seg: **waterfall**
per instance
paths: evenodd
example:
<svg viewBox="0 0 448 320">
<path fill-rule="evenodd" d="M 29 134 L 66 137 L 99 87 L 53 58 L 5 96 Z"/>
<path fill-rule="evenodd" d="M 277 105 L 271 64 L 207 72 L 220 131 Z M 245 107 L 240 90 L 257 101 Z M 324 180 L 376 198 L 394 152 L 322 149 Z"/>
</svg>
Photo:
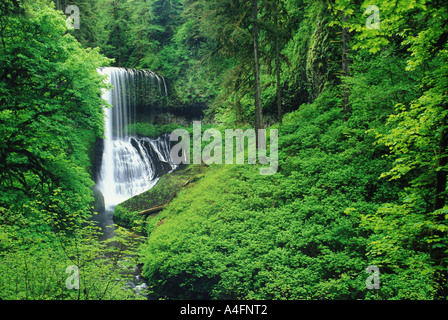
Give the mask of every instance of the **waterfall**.
<svg viewBox="0 0 448 320">
<path fill-rule="evenodd" d="M 156 139 L 137 137 L 132 129 L 132 124 L 136 123 L 140 116 L 151 115 L 151 104 L 159 97 L 167 94 L 165 79 L 150 71 L 109 67 L 99 69 L 98 72 L 107 76 L 109 83 L 113 85 L 112 90 L 104 90 L 102 97 L 111 104 L 113 108 L 105 108 L 105 135 L 101 169 L 97 186 L 103 195 L 106 209 L 112 208 L 118 204 L 153 187 L 157 182 L 160 176 L 177 168 L 170 159 L 170 142 L 168 133 Z"/>
</svg>

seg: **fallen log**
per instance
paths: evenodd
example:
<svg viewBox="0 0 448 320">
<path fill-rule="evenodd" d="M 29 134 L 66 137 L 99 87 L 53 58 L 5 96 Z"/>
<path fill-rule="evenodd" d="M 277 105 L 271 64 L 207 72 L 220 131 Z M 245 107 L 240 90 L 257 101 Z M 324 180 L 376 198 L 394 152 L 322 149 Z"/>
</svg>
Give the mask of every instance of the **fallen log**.
<svg viewBox="0 0 448 320">
<path fill-rule="evenodd" d="M 191 178 L 187 180 L 182 186 L 183 187 L 184 187 L 190 183 L 191 179 Z"/>
<path fill-rule="evenodd" d="M 160 211 L 164 209 L 168 204 L 164 204 L 164 205 L 157 206 L 140 212 L 137 213 L 140 215 L 149 215 Z"/>
<path fill-rule="evenodd" d="M 160 211 L 164 209 L 177 194 L 176 195 L 176 191 L 164 204 L 160 205 L 138 212 L 138 215 L 149 215 Z M 190 183 L 191 179 L 190 177 L 182 186 L 183 187 L 184 187 Z"/>
<path fill-rule="evenodd" d="M 157 206 L 138 212 L 138 215 L 147 215 L 155 213 L 160 211 L 164 209 L 176 195 L 176 193 L 174 193 L 164 204 Z"/>
</svg>

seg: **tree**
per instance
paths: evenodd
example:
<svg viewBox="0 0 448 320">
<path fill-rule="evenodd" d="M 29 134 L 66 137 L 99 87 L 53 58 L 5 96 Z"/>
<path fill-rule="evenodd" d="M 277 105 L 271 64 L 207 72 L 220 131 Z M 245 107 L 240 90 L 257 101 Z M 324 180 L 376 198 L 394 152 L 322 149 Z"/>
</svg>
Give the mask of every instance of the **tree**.
<svg viewBox="0 0 448 320">
<path fill-rule="evenodd" d="M 129 23 L 128 43 L 133 49 L 130 60 L 132 67 L 149 68 L 155 71 L 161 71 L 163 68 L 162 62 L 163 58 L 163 54 L 162 50 L 172 44 L 172 38 L 181 22 L 180 18 L 182 5 L 180 0 L 171 1 L 163 0 L 135 1 L 128 1 L 129 12 L 131 12 Z"/>
<path fill-rule="evenodd" d="M 258 2 L 254 0 L 249 3 L 238 1 L 221 0 L 211 3 L 204 2 L 204 10 L 207 14 L 208 18 L 204 23 L 204 29 L 207 28 L 207 34 L 216 45 L 215 53 L 232 60 L 233 66 L 228 72 L 224 80 L 224 86 L 227 90 L 222 90 L 221 97 L 219 103 L 232 101 L 231 96 L 236 97 L 232 103 L 236 107 L 238 116 L 242 114 L 241 105 L 241 101 L 245 98 L 248 93 L 253 93 L 253 111 L 252 115 L 256 129 L 260 129 L 264 127 L 263 122 L 263 112 L 262 108 L 260 76 L 261 72 L 260 61 L 261 52 L 260 45 L 260 23 L 259 14 L 260 8 Z M 242 121 L 240 117 L 237 121 Z"/>
<path fill-rule="evenodd" d="M 349 27 L 355 23 L 353 17 L 351 17 L 355 11 L 355 6 L 358 5 L 357 1 L 337 1 L 329 0 L 328 2 L 330 10 L 335 18 L 333 22 L 341 27 L 341 68 L 342 92 L 342 107 L 345 121 L 347 120 L 350 109 L 349 104 L 349 89 L 346 83 L 346 78 L 350 76 L 349 71 L 350 60 L 348 56 L 350 39 L 350 32 Z"/>
<path fill-rule="evenodd" d="M 88 150 L 95 138 L 103 136 L 103 101 L 100 96 L 103 86 L 102 77 L 96 72 L 97 68 L 110 62 L 95 50 L 85 49 L 70 35 L 66 33 L 65 19 L 62 14 L 40 2 L 21 1 L 19 5 L 23 13 L 16 14 L 9 0 L 1 9 L 0 30 L 0 118 L 1 128 L 0 157 L 2 161 L 0 165 L 1 189 L 0 206 L 4 209 L 41 217 L 51 225 L 47 227 L 68 231 L 86 219 L 91 214 L 92 190 L 93 182 L 90 177 L 90 162 Z"/>
<path fill-rule="evenodd" d="M 17 197 L 16 202 L 7 202 L 2 205 L 23 204 L 22 199 L 32 199 L 36 197 L 36 192 L 52 194 L 59 187 L 76 194 L 85 187 L 90 188 L 88 172 L 82 167 L 90 161 L 80 152 L 86 143 L 75 133 L 83 130 L 92 132 L 98 136 L 102 135 L 102 101 L 100 97 L 101 78 L 94 69 L 108 62 L 94 50 L 84 50 L 72 36 L 65 34 L 65 21 L 61 14 L 47 7 L 41 11 L 38 2 L 35 6 L 25 1 L 21 7 L 36 14 L 30 16 L 13 14 L 5 10 L 0 21 L 2 25 L 0 36 L 2 46 L 0 54 L 2 67 L 0 71 L 1 87 L 1 134 L 3 138 L 0 147 L 2 162 L 0 166 L 1 183 L 5 195 Z M 74 209 L 71 213 L 78 212 L 77 205 L 89 204 L 89 191 L 79 193 L 87 196 L 81 203 L 65 204 Z M 58 206 L 53 203 L 46 203 L 46 210 L 59 211 Z M 67 214 L 67 210 L 61 210 L 61 214 Z"/>
<path fill-rule="evenodd" d="M 281 63 L 282 60 L 289 62 L 285 56 L 281 54 L 281 50 L 291 38 L 291 33 L 284 29 L 288 26 L 290 17 L 286 9 L 286 5 L 283 0 L 277 0 L 275 1 L 267 1 L 262 4 L 263 18 L 262 24 L 266 30 L 265 45 L 275 49 L 273 50 L 269 50 L 266 54 L 266 62 L 269 67 L 273 60 L 275 64 L 276 90 L 276 94 L 277 114 L 279 123 L 281 124 L 283 115 L 282 104 Z"/>
<path fill-rule="evenodd" d="M 262 105 L 261 97 L 260 76 L 260 71 L 259 42 L 258 7 L 258 0 L 252 0 L 252 31 L 253 39 L 254 55 L 253 53 L 254 61 L 254 81 L 255 103 L 255 130 L 259 130 L 264 128 L 263 122 Z M 257 141 L 257 145 L 258 145 L 260 141 Z"/>
<path fill-rule="evenodd" d="M 54 0 L 56 9 L 62 12 L 67 19 L 69 17 L 69 13 L 65 13 L 68 6 L 76 6 L 79 10 L 79 29 L 69 31 L 85 48 L 88 47 L 93 48 L 98 47 L 103 48 L 108 39 L 109 33 L 106 29 L 106 13 L 103 5 L 106 0 L 87 1 L 89 0 Z"/>
</svg>

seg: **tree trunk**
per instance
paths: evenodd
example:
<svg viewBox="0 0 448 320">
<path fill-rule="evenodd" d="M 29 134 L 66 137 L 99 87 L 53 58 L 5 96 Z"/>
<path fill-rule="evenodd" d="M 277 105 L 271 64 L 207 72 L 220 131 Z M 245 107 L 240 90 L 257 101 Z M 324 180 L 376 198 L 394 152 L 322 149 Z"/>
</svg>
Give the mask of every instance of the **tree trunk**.
<svg viewBox="0 0 448 320">
<path fill-rule="evenodd" d="M 252 9 L 253 31 L 254 58 L 254 72 L 255 82 L 254 86 L 255 96 L 255 128 L 258 132 L 259 129 L 263 129 L 263 123 L 262 106 L 261 97 L 260 76 L 259 53 L 259 38 L 258 15 L 258 0 L 252 0 Z"/>
<path fill-rule="evenodd" d="M 283 111 L 282 110 L 281 86 L 280 71 L 281 73 L 280 67 L 281 69 L 280 60 L 280 51 L 279 46 L 280 46 L 279 42 L 280 42 L 279 36 L 277 33 L 275 38 L 276 52 L 276 63 L 277 83 L 277 99 L 278 119 L 279 123 L 282 124 L 282 115 Z M 278 21 L 277 20 L 277 16 L 275 16 L 275 25 L 277 26 Z"/>
<path fill-rule="evenodd" d="M 348 51 L 348 48 L 349 36 L 347 28 L 343 27 L 342 30 L 342 74 L 343 78 L 348 76 L 348 72 L 349 60 L 347 55 Z M 347 87 L 344 83 L 342 86 L 343 92 L 342 102 L 344 117 L 344 121 L 346 121 L 348 117 L 349 109 L 348 102 L 349 92 Z M 342 15 L 342 20 L 345 24 L 346 21 L 346 17 L 343 12 Z"/>
</svg>

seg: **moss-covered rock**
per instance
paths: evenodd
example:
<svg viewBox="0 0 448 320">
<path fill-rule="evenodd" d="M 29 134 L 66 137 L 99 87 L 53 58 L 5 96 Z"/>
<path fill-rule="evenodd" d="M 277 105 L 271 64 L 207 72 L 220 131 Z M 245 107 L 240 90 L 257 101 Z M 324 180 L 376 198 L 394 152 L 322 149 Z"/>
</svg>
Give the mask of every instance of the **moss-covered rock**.
<svg viewBox="0 0 448 320">
<path fill-rule="evenodd" d="M 162 208 L 162 206 L 166 205 L 181 191 L 197 181 L 203 176 L 203 172 L 207 167 L 200 165 L 191 165 L 183 169 L 172 172 L 161 177 L 157 184 L 149 190 L 141 194 L 131 198 L 115 207 L 114 222 L 118 225 L 129 228 L 135 228 L 143 225 L 149 215 L 141 212 L 154 208 Z M 140 232 L 145 233 L 144 229 L 138 228 Z"/>
</svg>

